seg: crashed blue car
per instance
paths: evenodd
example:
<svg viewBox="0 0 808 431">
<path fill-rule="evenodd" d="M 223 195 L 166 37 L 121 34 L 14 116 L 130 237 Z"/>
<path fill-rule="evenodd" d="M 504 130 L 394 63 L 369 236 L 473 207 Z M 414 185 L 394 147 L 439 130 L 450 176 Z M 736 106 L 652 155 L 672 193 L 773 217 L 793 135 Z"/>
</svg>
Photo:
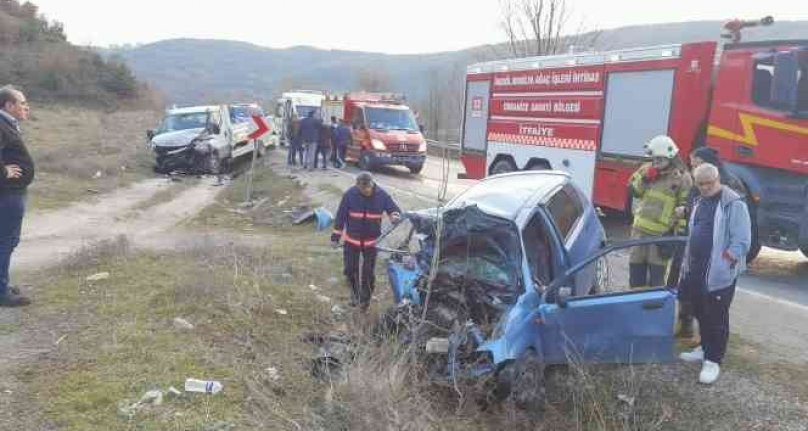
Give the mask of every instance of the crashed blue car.
<svg viewBox="0 0 808 431">
<path fill-rule="evenodd" d="M 402 332 L 432 357 L 438 379 L 495 378 L 501 393 L 513 395 L 527 408 L 540 401 L 544 365 L 578 361 L 588 363 L 641 363 L 673 360 L 676 292 L 664 287 L 631 291 L 613 292 L 604 290 L 609 254 L 631 247 L 654 243 L 682 243 L 683 238 L 640 239 L 609 245 L 595 209 L 566 172 L 532 171 L 492 176 L 474 185 L 441 208 L 407 214 L 404 221 L 384 236 L 381 249 L 391 254 L 386 267 L 396 304 L 384 315 L 389 327 L 409 329 Z M 530 388 L 528 397 L 520 388 Z M 412 316 L 418 316 L 415 328 Z"/>
</svg>

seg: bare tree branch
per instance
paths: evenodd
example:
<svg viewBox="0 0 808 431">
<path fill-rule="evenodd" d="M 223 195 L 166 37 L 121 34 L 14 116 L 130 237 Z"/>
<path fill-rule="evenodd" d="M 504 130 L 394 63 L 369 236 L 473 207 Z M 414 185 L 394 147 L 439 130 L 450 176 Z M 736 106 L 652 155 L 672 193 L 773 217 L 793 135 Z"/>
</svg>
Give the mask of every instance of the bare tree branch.
<svg viewBox="0 0 808 431">
<path fill-rule="evenodd" d="M 584 44 L 587 48 L 593 46 L 600 32 L 584 31 L 583 24 L 572 32 L 569 24 L 571 13 L 567 0 L 500 0 L 501 26 L 507 39 L 506 44 L 511 57 L 539 56 L 557 54 L 565 51 L 575 45 Z"/>
</svg>

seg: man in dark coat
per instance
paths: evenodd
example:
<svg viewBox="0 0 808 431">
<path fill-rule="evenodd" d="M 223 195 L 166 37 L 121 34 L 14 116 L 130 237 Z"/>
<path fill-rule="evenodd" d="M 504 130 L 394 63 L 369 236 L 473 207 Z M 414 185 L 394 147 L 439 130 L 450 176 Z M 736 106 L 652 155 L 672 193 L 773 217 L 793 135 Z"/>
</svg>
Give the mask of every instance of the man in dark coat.
<svg viewBox="0 0 808 431">
<path fill-rule="evenodd" d="M 10 86 L 0 88 L 0 306 L 13 307 L 28 305 L 31 300 L 20 295 L 18 290 L 9 285 L 9 273 L 12 254 L 19 242 L 26 198 L 26 190 L 34 178 L 34 163 L 23 141 L 19 123 L 28 119 L 29 108 L 24 94 Z"/>
</svg>

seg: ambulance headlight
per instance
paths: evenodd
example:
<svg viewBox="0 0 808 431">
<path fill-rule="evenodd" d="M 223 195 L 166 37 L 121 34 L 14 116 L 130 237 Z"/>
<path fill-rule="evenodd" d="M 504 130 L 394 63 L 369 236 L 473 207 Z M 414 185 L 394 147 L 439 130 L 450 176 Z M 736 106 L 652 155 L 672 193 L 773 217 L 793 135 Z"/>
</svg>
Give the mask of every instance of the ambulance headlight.
<svg viewBox="0 0 808 431">
<path fill-rule="evenodd" d="M 387 149 L 383 141 L 382 141 L 378 139 L 372 139 L 371 142 L 373 149 L 380 151 L 386 151 Z"/>
</svg>

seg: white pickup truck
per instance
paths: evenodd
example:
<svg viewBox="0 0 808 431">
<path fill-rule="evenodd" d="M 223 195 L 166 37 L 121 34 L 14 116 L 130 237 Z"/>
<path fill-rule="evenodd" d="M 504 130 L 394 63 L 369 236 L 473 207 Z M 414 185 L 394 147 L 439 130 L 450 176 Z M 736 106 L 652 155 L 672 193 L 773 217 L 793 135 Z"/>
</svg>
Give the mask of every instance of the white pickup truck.
<svg viewBox="0 0 808 431">
<path fill-rule="evenodd" d="M 213 105 L 169 109 L 158 128 L 147 131 L 147 136 L 156 158 L 155 172 L 168 173 L 175 171 L 194 173 L 220 174 L 228 171 L 231 161 L 257 150 L 261 156 L 266 148 L 261 141 L 257 143 L 247 137 L 256 127 L 252 122 L 233 121 L 229 105 Z"/>
</svg>

